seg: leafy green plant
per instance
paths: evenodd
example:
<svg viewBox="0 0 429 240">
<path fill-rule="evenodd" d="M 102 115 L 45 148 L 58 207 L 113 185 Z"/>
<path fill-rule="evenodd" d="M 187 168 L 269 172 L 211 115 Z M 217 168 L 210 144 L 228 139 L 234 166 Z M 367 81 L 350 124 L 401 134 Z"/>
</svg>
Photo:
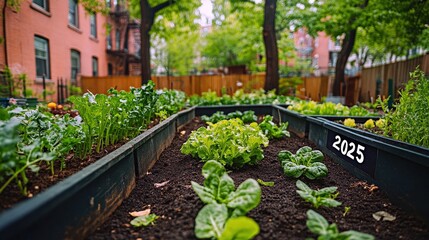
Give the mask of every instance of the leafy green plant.
<svg viewBox="0 0 429 240">
<path fill-rule="evenodd" d="M 316 209 L 320 207 L 320 206 L 327 207 L 336 207 L 341 205 L 342 203 L 334 199 L 338 196 L 339 192 L 337 192 L 337 187 L 326 187 L 319 190 L 314 190 L 310 188 L 310 187 L 300 180 L 297 180 L 296 185 L 298 189 L 296 192 L 307 202 L 311 203 Z"/>
<path fill-rule="evenodd" d="M 223 165 L 240 168 L 246 164 L 255 164 L 264 158 L 262 146 L 266 147 L 269 143 L 268 138 L 261 132 L 257 123 L 252 123 L 249 125 L 244 125 L 240 119 L 233 119 L 229 120 L 224 120 L 215 124 L 211 123 L 208 123 L 208 127 L 201 127 L 191 133 L 187 141 L 181 146 L 181 153 L 200 158 L 202 161 L 213 160 L 219 161 Z"/>
<path fill-rule="evenodd" d="M 255 114 L 255 112 L 250 110 L 251 111 L 240 112 L 242 111 L 237 111 L 226 114 L 225 115 L 223 111 L 218 111 L 211 116 L 210 117 L 205 115 L 202 116 L 201 119 L 206 122 L 216 123 L 222 120 L 227 120 L 237 118 L 241 119 L 244 123 L 248 123 L 255 122 L 257 121 L 257 117 Z"/>
<path fill-rule="evenodd" d="M 405 86 L 404 90 L 400 91 L 400 97 L 399 101 L 395 106 L 394 110 L 388 108 L 387 102 L 382 102 L 382 107 L 385 114 L 385 122 L 383 130 L 385 134 L 390 136 L 394 139 L 421 146 L 428 148 L 429 146 L 429 103 L 428 99 L 429 93 L 429 81 L 424 72 L 418 69 L 417 68 L 414 72 L 410 73 L 410 79 Z"/>
<path fill-rule="evenodd" d="M 157 93 L 159 97 L 155 105 L 156 109 L 156 113 L 155 114 L 162 119 L 164 119 L 173 114 L 178 112 L 183 109 L 185 105 L 186 97 L 185 92 L 172 89 L 174 90 L 170 90 L 164 89 L 166 90 L 157 90 L 156 93 Z"/>
<path fill-rule="evenodd" d="M 325 115 L 348 116 L 377 116 L 378 114 L 369 111 L 362 107 L 356 105 L 351 107 L 350 108 L 339 103 L 337 104 L 331 103 L 333 102 L 318 103 L 311 101 L 306 102 L 302 101 L 303 102 L 298 102 L 293 104 L 288 107 L 289 110 L 295 111 L 302 114 L 309 115 Z"/>
<path fill-rule="evenodd" d="M 237 189 L 235 189 L 234 181 L 228 175 L 224 167 L 217 161 L 212 160 L 205 163 L 202 169 L 202 173 L 205 179 L 202 186 L 193 181 L 191 183 L 194 190 L 203 202 L 207 204 L 214 203 L 220 203 L 225 204 L 231 217 L 235 217 L 242 216 L 260 204 L 261 194 L 261 189 L 258 183 L 253 179 L 248 179 L 239 185 Z"/>
<path fill-rule="evenodd" d="M 257 181 L 260 185 L 265 186 L 271 187 L 275 185 L 276 184 L 272 181 L 268 182 L 266 182 L 260 179 L 257 179 Z"/>
<path fill-rule="evenodd" d="M 335 223 L 329 224 L 327 220 L 320 214 L 310 209 L 307 212 L 307 220 L 306 224 L 309 230 L 313 233 L 318 235 L 317 239 L 322 240 L 328 239 L 343 240 L 371 240 L 376 239 L 372 235 L 352 230 L 347 231 L 343 232 L 339 232 L 337 225 Z"/>
<path fill-rule="evenodd" d="M 278 153 L 278 158 L 281 163 L 284 172 L 286 176 L 297 178 L 303 175 L 310 179 L 314 179 L 323 177 L 327 175 L 328 171 L 326 165 L 322 163 L 324 157 L 322 153 L 318 150 L 312 150 L 309 146 L 305 146 L 301 148 L 294 154 L 287 150 L 283 150 Z"/>
<path fill-rule="evenodd" d="M 225 204 L 211 203 L 212 204 L 205 205 L 199 212 L 195 220 L 195 234 L 197 238 L 202 239 L 211 238 L 223 240 L 244 239 L 251 239 L 259 233 L 259 227 L 257 223 L 252 219 L 245 216 L 235 217 L 230 217 L 228 213 L 228 209 Z"/>
<path fill-rule="evenodd" d="M 137 227 L 145 227 L 151 225 L 149 224 L 154 224 L 154 222 L 160 217 L 155 214 L 147 214 L 149 215 L 141 216 L 137 217 L 133 219 L 130 223 L 132 226 Z"/>
<path fill-rule="evenodd" d="M 289 122 L 284 122 L 279 124 L 279 126 L 276 125 L 273 121 L 273 117 L 270 115 L 266 115 L 263 120 L 259 125 L 262 131 L 268 138 L 269 139 L 286 137 L 290 137 L 290 133 L 287 131 L 288 123 Z"/>
</svg>

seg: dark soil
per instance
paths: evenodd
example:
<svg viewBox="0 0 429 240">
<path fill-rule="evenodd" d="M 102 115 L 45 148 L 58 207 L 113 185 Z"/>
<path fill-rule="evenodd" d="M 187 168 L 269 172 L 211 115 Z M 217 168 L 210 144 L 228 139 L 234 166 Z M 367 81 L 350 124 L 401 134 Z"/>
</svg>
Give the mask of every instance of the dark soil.
<svg viewBox="0 0 429 240">
<path fill-rule="evenodd" d="M 202 162 L 195 158 L 180 153 L 180 147 L 186 141 L 191 130 L 204 125 L 196 119 L 186 126 L 182 132 L 177 134 L 170 147 L 165 150 L 149 174 L 143 178 L 138 180 L 136 187 L 131 194 L 103 225 L 92 234 L 88 239 L 195 239 L 194 232 L 194 220 L 198 212 L 204 206 L 192 189 L 190 182 L 195 181 L 202 184 L 203 178 L 201 174 Z M 429 228 L 423 222 L 392 204 L 381 190 L 362 182 L 348 173 L 327 156 L 324 161 L 329 170 L 328 176 L 320 180 L 301 179 L 313 188 L 320 188 L 330 186 L 337 186 L 340 193 L 337 199 L 343 203 L 340 207 L 328 209 L 322 208 L 315 210 L 326 218 L 331 223 L 336 222 L 340 231 L 355 230 L 372 234 L 378 239 L 429 239 Z M 289 178 L 284 175 L 277 159 L 277 152 L 286 149 L 294 152 L 304 145 L 316 147 L 307 140 L 293 136 L 279 140 L 271 140 L 269 145 L 265 150 L 265 159 L 257 165 L 249 166 L 228 173 L 234 179 L 236 186 L 248 178 L 260 179 L 275 182 L 275 187 L 262 187 L 262 197 L 260 205 L 247 215 L 252 218 L 260 225 L 261 232 L 255 239 L 304 239 L 308 237 L 316 237 L 306 228 L 306 211 L 311 208 L 310 204 L 303 201 L 297 194 L 295 185 L 296 179 Z M 145 210 L 149 208 L 160 217 L 153 226 L 142 228 L 133 228 L 129 223 L 133 219 L 128 212 Z M 395 216 L 396 220 L 392 222 L 375 220 L 371 215 L 379 211 L 385 211 Z M 156 188 L 154 183 L 160 183 L 169 181 L 165 186 Z M 345 206 L 350 207 L 350 211 L 345 217 L 343 215 Z"/>
</svg>

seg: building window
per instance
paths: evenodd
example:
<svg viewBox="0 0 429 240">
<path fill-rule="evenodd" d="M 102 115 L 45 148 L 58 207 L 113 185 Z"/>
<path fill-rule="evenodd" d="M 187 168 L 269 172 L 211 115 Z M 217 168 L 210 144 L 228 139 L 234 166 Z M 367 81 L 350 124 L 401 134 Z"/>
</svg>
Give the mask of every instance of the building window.
<svg viewBox="0 0 429 240">
<path fill-rule="evenodd" d="M 118 29 L 116 29 L 115 42 L 115 48 L 116 50 L 120 50 L 120 41 L 121 43 L 120 30 Z"/>
<path fill-rule="evenodd" d="M 42 8 L 47 11 L 49 11 L 48 4 L 48 0 L 33 0 L 32 2 Z"/>
<path fill-rule="evenodd" d="M 108 50 L 112 49 L 112 39 L 110 33 L 109 36 L 108 34 L 106 38 L 107 44 L 107 48 Z"/>
<path fill-rule="evenodd" d="M 96 15 L 95 13 L 90 15 L 90 32 L 91 36 L 94 36 L 92 37 L 97 38 L 97 28 Z"/>
<path fill-rule="evenodd" d="M 49 43 L 47 39 L 37 36 L 35 36 L 35 43 L 34 41 L 35 47 L 35 51 L 36 71 L 36 76 L 40 78 L 44 76 L 49 79 L 50 77 L 50 72 L 49 51 Z"/>
<path fill-rule="evenodd" d="M 336 52 L 329 52 L 329 67 L 335 67 L 337 61 L 338 55 L 338 53 Z"/>
<path fill-rule="evenodd" d="M 110 63 L 108 63 L 108 74 L 109 76 L 113 75 L 113 65 Z"/>
<path fill-rule="evenodd" d="M 68 15 L 69 20 L 69 24 L 76 27 L 79 27 L 78 20 L 78 7 L 77 0 L 69 0 L 69 17 Z"/>
<path fill-rule="evenodd" d="M 76 82 L 77 78 L 77 74 L 80 73 L 80 54 L 79 52 L 75 50 L 71 50 L 71 80 L 72 82 Z"/>
<path fill-rule="evenodd" d="M 110 10 L 111 5 L 111 1 L 110 0 L 106 0 L 106 4 L 107 8 L 109 8 Z"/>
<path fill-rule="evenodd" d="M 98 58 L 96 57 L 92 57 L 92 74 L 94 77 L 98 76 Z"/>
</svg>

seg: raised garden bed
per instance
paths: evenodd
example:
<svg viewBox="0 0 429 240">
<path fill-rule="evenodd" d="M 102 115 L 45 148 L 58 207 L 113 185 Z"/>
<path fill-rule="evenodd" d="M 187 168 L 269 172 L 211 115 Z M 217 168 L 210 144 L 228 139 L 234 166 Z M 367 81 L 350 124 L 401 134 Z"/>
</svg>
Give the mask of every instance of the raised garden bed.
<svg viewBox="0 0 429 240">
<path fill-rule="evenodd" d="M 422 189 L 429 189 L 429 149 L 395 140 L 358 129 L 350 128 L 340 124 L 320 118 L 308 118 L 310 125 L 309 139 L 325 152 L 351 172 L 358 177 L 381 187 L 389 196 L 391 200 L 408 210 L 423 217 L 429 223 L 429 210 L 427 203 L 429 200 L 429 195 Z M 352 151 L 351 145 L 355 145 L 356 150 Z M 360 147 L 361 153 L 357 152 Z"/>
<path fill-rule="evenodd" d="M 162 153 L 160 158 L 150 171 L 147 176 L 137 181 L 136 187 L 132 193 L 105 223 L 87 238 L 92 239 L 195 239 L 194 230 L 194 220 L 203 204 L 193 190 L 190 182 L 195 181 L 201 184 L 204 179 L 201 174 L 202 163 L 196 158 L 184 155 L 180 152 L 180 148 L 187 139 L 191 131 L 204 124 L 197 118 L 178 133 L 173 141 L 171 146 Z M 352 229 L 372 234 L 378 239 L 424 239 L 429 237 L 429 229 L 424 223 L 391 204 L 387 197 L 381 189 L 370 191 L 367 185 L 347 172 L 328 156 L 325 161 L 329 169 L 329 173 L 327 177 L 320 180 L 303 180 L 313 188 L 320 188 L 328 186 L 338 186 L 339 195 L 337 199 L 344 203 L 340 207 L 328 209 L 321 208 L 316 210 L 326 217 L 329 222 L 336 222 L 342 231 Z M 294 135 L 280 140 L 271 140 L 269 146 L 264 150 L 265 158 L 258 164 L 229 172 L 229 176 L 238 184 L 248 178 L 261 179 L 265 181 L 272 181 L 276 184 L 272 187 L 262 187 L 262 200 L 258 207 L 249 212 L 248 216 L 254 219 L 260 226 L 261 232 L 255 239 L 302 239 L 315 236 L 307 230 L 305 213 L 311 205 L 303 201 L 296 192 L 295 179 L 289 178 L 284 175 L 276 155 L 281 150 L 287 149 L 294 152 L 304 145 L 315 146 L 307 140 Z M 151 208 L 151 212 L 160 216 L 155 225 L 144 228 L 135 228 L 128 223 L 133 219 L 128 212 L 145 210 Z M 375 220 L 371 215 L 379 211 L 385 211 L 397 217 L 393 222 Z M 345 206 L 351 207 L 349 214 L 343 216 Z M 154 187 L 158 183 L 164 183 L 168 181 L 163 187 Z"/>
<path fill-rule="evenodd" d="M 179 126 L 176 121 L 180 119 L 181 126 L 193 117 L 193 108 L 171 116 L 165 120 L 96 162 L 32 198 L 17 204 L 13 208 L 0 212 L 0 236 L 4 239 L 63 239 L 67 238 L 80 239 L 87 235 L 103 222 L 121 203 L 130 193 L 135 185 L 136 173 L 142 172 L 156 160 L 174 136 L 176 130 Z M 142 149 L 147 149 L 149 152 L 141 153 Z M 159 154 L 146 154 L 154 152 Z"/>
<path fill-rule="evenodd" d="M 269 105 L 261 106 L 245 106 L 243 110 L 235 106 L 225 108 L 207 107 L 198 107 L 174 115 L 102 159 L 30 200 L 0 214 L 0 236 L 4 239 L 39 238 L 53 238 L 57 239 L 72 238 L 118 238 L 127 239 L 141 237 L 145 239 L 194 239 L 193 226 L 195 217 L 202 204 L 189 186 L 191 180 L 202 183 L 201 170 L 202 164 L 196 159 L 182 154 L 178 151 L 194 124 L 200 126 L 200 122 L 194 122 L 183 131 L 182 127 L 196 115 L 209 114 L 217 111 L 254 110 L 257 115 L 270 114 L 279 116 L 285 109 Z M 370 192 L 363 188 L 367 185 L 350 175 L 339 166 L 328 158 L 327 163 L 330 172 L 327 178 L 315 181 L 305 181 L 313 188 L 335 185 L 339 187 L 340 195 L 338 199 L 344 203 L 341 208 L 317 210 L 331 222 L 337 222 L 341 230 L 355 229 L 388 239 L 400 236 L 410 239 L 429 238 L 428 228 L 420 221 L 391 204 L 381 190 Z M 294 151 L 305 145 L 313 146 L 305 139 L 294 137 L 282 140 L 272 140 L 269 147 L 264 150 L 265 158 L 260 164 L 232 172 L 231 177 L 238 183 L 249 177 L 276 182 L 274 187 L 263 187 L 262 203 L 248 215 L 261 225 L 261 232 L 257 238 L 262 239 L 303 238 L 311 235 L 305 228 L 305 213 L 311 206 L 302 201 L 296 193 L 295 181 L 283 176 L 277 156 L 278 151 L 287 149 Z M 129 225 L 131 218 L 127 212 L 142 210 L 150 207 L 153 212 L 161 217 L 155 226 L 144 229 L 135 229 Z M 376 222 L 371 215 L 381 209 L 398 217 L 394 222 Z M 342 218 L 344 206 L 351 206 L 351 213 Z M 153 184 L 162 182 L 170 180 L 164 187 L 155 188 Z M 144 175 L 160 155 L 160 160 L 149 173 Z M 93 234 L 90 233 L 102 224 L 103 227 Z M 109 215 L 119 206 L 110 219 Z M 167 151 L 161 151 L 171 143 Z"/>
</svg>

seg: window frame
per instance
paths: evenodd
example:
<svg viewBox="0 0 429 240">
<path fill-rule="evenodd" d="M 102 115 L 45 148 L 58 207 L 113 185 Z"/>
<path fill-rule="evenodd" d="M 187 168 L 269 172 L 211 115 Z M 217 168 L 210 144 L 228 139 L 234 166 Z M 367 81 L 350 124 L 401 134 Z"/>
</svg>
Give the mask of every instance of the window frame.
<svg viewBox="0 0 429 240">
<path fill-rule="evenodd" d="M 99 74 L 99 67 L 98 58 L 96 56 L 92 56 L 92 61 L 91 59 L 92 67 L 92 75 L 93 77 L 97 77 Z M 94 64 L 95 62 L 95 66 Z"/>
<path fill-rule="evenodd" d="M 71 73 L 70 78 L 71 82 L 73 82 L 73 83 L 77 82 L 77 76 L 81 71 L 81 54 L 78 50 L 74 49 L 71 49 L 70 54 L 70 71 L 71 69 L 70 75 Z M 74 67 L 73 64 L 73 58 L 77 56 L 78 62 L 78 63 L 77 67 Z"/>
<path fill-rule="evenodd" d="M 50 79 L 51 76 L 50 71 L 51 67 L 50 66 L 50 56 L 49 39 L 46 38 L 35 34 L 34 39 L 35 61 L 36 69 L 36 78 L 43 78 L 43 75 L 45 75 L 45 79 Z M 40 60 L 44 61 L 44 68 L 45 72 L 40 75 L 38 73 L 38 61 L 36 60 Z M 38 40 L 44 44 L 46 44 L 46 49 L 38 49 L 36 45 L 36 41 L 38 41 Z M 37 50 L 44 51 L 46 56 L 44 57 L 38 56 L 37 54 Z"/>
<path fill-rule="evenodd" d="M 74 27 L 79 28 L 79 14 L 78 1 L 76 0 L 69 0 L 68 20 L 69 25 L 73 26 Z M 74 3 L 74 7 L 73 9 L 71 3 Z M 73 15 L 74 22 L 72 22 L 72 17 Z M 72 11 L 73 10 L 75 11 Z"/>
<path fill-rule="evenodd" d="M 34 2 L 38 0 L 32 0 L 32 4 L 33 4 L 42 9 L 48 12 L 49 12 L 49 0 L 40 0 L 43 2 L 44 6 L 43 6 L 36 2 Z"/>
<path fill-rule="evenodd" d="M 96 13 L 94 13 L 89 16 L 90 20 L 90 34 L 93 38 L 97 38 L 97 17 Z"/>
</svg>

